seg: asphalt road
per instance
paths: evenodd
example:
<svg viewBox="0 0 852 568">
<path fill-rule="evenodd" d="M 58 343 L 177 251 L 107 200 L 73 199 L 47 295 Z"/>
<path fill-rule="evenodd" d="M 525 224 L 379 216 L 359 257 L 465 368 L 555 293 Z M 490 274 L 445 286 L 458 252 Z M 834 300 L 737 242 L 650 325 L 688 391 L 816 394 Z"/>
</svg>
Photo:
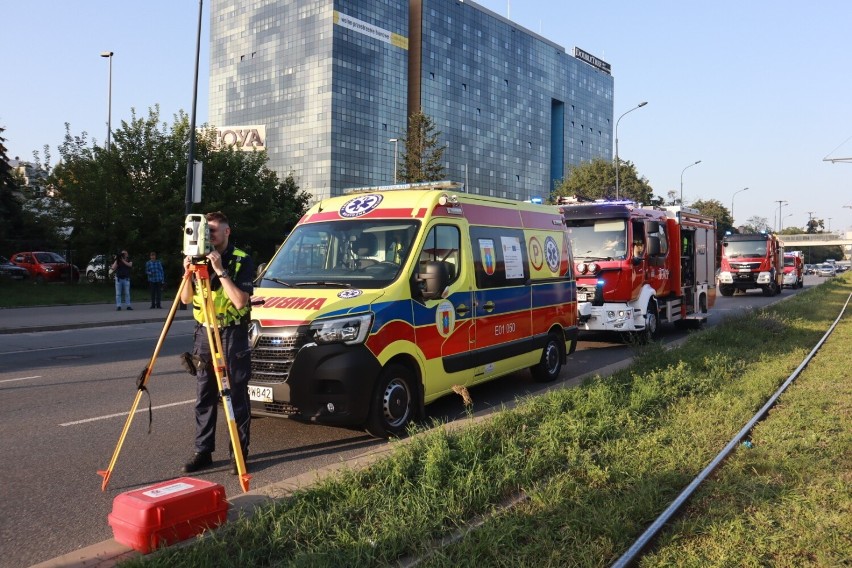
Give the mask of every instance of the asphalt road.
<svg viewBox="0 0 852 568">
<path fill-rule="evenodd" d="M 191 321 L 175 321 L 165 341 L 149 385 L 152 414 L 151 434 L 148 433 L 148 397 L 144 395 L 106 491 L 101 491 L 101 478 L 96 472 L 107 467 L 136 393 L 136 378 L 148 362 L 160 332 L 160 324 L 144 324 L 0 336 L 0 461 L 3 472 L 0 493 L 0 567 L 28 566 L 113 537 L 107 518 L 115 497 L 124 492 L 182 476 L 181 467 L 193 452 L 195 382 L 181 369 L 177 355 L 191 346 Z M 361 431 L 303 424 L 294 421 L 266 418 L 253 420 L 251 449 L 248 461 L 252 489 L 358 456 L 368 450 L 387 444 Z M 632 357 L 629 346 L 604 341 L 581 342 L 558 381 L 571 384 L 580 375 Z M 484 412 L 548 387 L 532 381 L 527 373 L 519 373 L 471 389 L 475 413 Z M 728 298 L 719 297 L 707 325 L 712 326 L 728 316 L 772 303 L 799 291 L 787 290 L 780 296 L 766 298 L 757 291 Z M 227 462 L 227 431 L 220 419 L 215 467 L 195 476 L 223 484 L 229 497 L 242 492 Z M 427 408 L 429 420 L 449 421 L 467 415 L 459 397 L 446 397 Z M 669 343 L 685 336 L 671 326 L 664 326 L 662 340 Z M 806 288 L 820 282 L 817 277 L 806 277 Z"/>
</svg>

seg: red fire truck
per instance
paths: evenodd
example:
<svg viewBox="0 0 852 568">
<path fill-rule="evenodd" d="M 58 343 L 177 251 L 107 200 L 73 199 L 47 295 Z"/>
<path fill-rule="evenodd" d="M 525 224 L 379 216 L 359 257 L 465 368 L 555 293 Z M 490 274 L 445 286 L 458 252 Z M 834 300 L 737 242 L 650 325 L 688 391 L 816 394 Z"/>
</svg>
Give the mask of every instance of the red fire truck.
<svg viewBox="0 0 852 568">
<path fill-rule="evenodd" d="M 802 251 L 784 252 L 783 285 L 792 288 L 803 288 L 803 280 L 804 268 Z"/>
<path fill-rule="evenodd" d="M 783 284 L 784 250 L 782 244 L 774 234 L 764 232 L 753 234 L 725 234 L 722 244 L 721 268 L 719 278 L 719 288 L 722 296 L 731 296 L 737 290 L 761 289 L 766 296 L 772 296 L 781 293 Z"/>
<path fill-rule="evenodd" d="M 641 206 L 629 201 L 573 203 L 562 201 L 560 207 L 571 238 L 575 257 L 580 329 L 590 331 L 613 331 L 645 341 L 656 336 L 661 322 L 699 326 L 706 320 L 708 310 L 715 302 L 716 224 L 714 219 L 700 214 L 697 210 L 678 206 L 662 208 Z"/>
</svg>

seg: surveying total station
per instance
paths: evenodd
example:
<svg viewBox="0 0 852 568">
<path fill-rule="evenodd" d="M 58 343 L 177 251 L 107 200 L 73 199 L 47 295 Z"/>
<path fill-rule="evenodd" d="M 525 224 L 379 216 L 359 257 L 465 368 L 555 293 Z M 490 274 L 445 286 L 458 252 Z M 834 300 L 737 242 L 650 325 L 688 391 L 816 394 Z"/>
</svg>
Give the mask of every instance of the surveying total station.
<svg viewBox="0 0 852 568">
<path fill-rule="evenodd" d="M 191 263 L 185 272 L 150 360 L 137 379 L 137 392 L 129 413 L 107 469 L 98 471 L 103 478 L 102 491 L 105 491 L 134 416 L 152 373 L 154 365 L 180 302 L 181 294 L 185 286 L 192 285 L 190 281 L 194 272 L 196 286 L 204 300 L 202 304 L 203 326 L 206 332 L 212 358 L 212 364 L 225 413 L 231 446 L 236 464 L 241 487 L 244 492 L 248 492 L 251 477 L 247 472 L 241 446 L 231 398 L 231 390 L 228 370 L 213 301 L 207 256 L 213 249 L 210 243 L 210 231 L 204 215 L 191 214 L 186 216 L 184 227 L 183 254 L 191 259 Z M 149 400 L 149 433 L 150 431 L 151 409 Z"/>
</svg>

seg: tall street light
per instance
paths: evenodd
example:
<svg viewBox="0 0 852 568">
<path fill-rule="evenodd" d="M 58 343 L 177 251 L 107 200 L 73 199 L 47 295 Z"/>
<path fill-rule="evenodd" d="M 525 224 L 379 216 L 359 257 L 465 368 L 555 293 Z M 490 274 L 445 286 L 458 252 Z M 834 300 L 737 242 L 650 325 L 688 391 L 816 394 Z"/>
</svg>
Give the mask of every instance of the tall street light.
<svg viewBox="0 0 852 568">
<path fill-rule="evenodd" d="M 688 165 L 683 169 L 680 178 L 680 202 L 681 208 L 683 205 L 683 177 L 684 173 L 688 168 L 692 167 L 701 163 L 701 160 L 698 160 Z"/>
<path fill-rule="evenodd" d="M 782 216 L 781 218 L 782 213 L 782 209 L 784 205 L 788 204 L 789 203 L 785 200 L 774 200 L 778 203 L 779 207 L 778 218 L 778 224 L 775 226 L 778 227 L 778 231 L 780 232 L 780 227 Z"/>
<path fill-rule="evenodd" d="M 199 0 L 199 6 L 197 30 L 193 94 L 189 131 L 189 142 L 187 162 L 185 201 L 185 215 L 190 215 L 193 199 L 193 187 L 195 183 L 195 159 L 196 137 L 196 113 L 198 84 L 199 66 L 200 48 L 202 21 L 203 0 Z"/>
<path fill-rule="evenodd" d="M 737 191 L 733 194 L 732 199 L 731 213 L 732 223 L 734 223 L 734 199 L 737 194 L 741 192 L 745 191 L 749 189 L 750 188 L 746 187 L 742 189 Z"/>
<path fill-rule="evenodd" d="M 637 106 L 632 108 L 624 113 L 617 119 L 615 127 L 615 151 L 616 173 L 616 199 L 619 199 L 619 189 L 620 185 L 619 174 L 619 165 L 620 165 L 618 149 L 618 125 L 621 119 L 627 114 L 648 104 L 647 101 L 642 101 Z"/>
<path fill-rule="evenodd" d="M 398 138 L 392 138 L 388 141 L 394 143 L 394 175 L 393 177 L 394 183 L 397 183 L 398 178 L 397 177 L 398 152 Z"/>
<path fill-rule="evenodd" d="M 106 144 L 106 150 L 110 151 L 111 131 L 111 92 L 112 60 L 114 52 L 110 51 L 100 52 L 100 56 L 109 60 L 109 72 L 108 95 L 108 120 Z"/>
</svg>

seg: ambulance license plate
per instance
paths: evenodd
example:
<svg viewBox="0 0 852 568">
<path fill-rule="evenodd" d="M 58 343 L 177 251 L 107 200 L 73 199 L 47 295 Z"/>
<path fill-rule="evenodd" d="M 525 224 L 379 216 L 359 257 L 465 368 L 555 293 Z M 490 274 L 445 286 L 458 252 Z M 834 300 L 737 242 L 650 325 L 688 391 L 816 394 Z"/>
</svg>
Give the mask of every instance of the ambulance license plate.
<svg viewBox="0 0 852 568">
<path fill-rule="evenodd" d="M 587 294 L 585 293 L 579 293 L 578 292 L 577 297 L 578 302 L 583 302 L 587 301 Z"/>
<path fill-rule="evenodd" d="M 273 392 L 271 387 L 267 387 L 257 386 L 249 384 L 248 388 L 250 400 L 264 402 L 273 402 Z"/>
</svg>

